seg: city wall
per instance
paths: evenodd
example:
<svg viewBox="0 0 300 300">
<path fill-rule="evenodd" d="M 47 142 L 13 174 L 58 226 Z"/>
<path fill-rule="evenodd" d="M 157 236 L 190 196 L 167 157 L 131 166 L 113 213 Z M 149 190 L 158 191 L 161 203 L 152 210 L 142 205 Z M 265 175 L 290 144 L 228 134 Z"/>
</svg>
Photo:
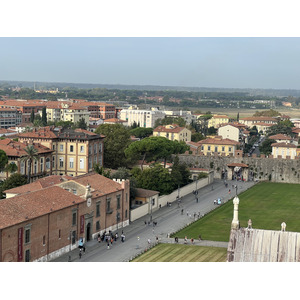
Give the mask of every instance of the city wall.
<svg viewBox="0 0 300 300">
<path fill-rule="evenodd" d="M 209 173 L 207 178 L 204 178 L 193 182 L 185 186 L 180 188 L 178 193 L 178 191 L 178 189 L 174 190 L 171 194 L 158 197 L 157 205 L 156 206 L 152 208 L 152 212 L 156 211 L 160 207 L 167 205 L 168 202 L 173 203 L 171 202 L 176 202 L 175 205 L 178 198 L 177 197 L 179 193 L 180 198 L 181 197 L 182 197 L 193 192 L 193 191 L 197 189 L 197 190 L 206 186 L 213 182 L 214 178 L 214 175 L 212 171 Z M 130 211 L 130 220 L 131 222 L 137 219 L 149 214 L 151 210 L 150 203 L 145 204 Z"/>
<path fill-rule="evenodd" d="M 253 173 L 254 180 L 258 180 L 275 182 L 292 183 L 300 183 L 300 159 L 289 159 L 266 157 L 242 157 L 212 156 L 183 154 L 178 156 L 181 162 L 185 162 L 188 166 L 192 167 L 205 168 L 214 171 L 214 178 L 218 179 L 222 179 L 222 172 L 229 169 L 226 165 L 233 163 L 241 163 L 246 164 L 249 166 L 248 170 L 249 174 Z"/>
</svg>

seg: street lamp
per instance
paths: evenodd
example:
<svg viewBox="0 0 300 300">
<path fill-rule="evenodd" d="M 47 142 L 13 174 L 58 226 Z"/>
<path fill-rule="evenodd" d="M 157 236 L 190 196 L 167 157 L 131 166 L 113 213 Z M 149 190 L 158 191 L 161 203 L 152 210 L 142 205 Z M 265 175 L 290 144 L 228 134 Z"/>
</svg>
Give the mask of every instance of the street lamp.
<svg viewBox="0 0 300 300">
<path fill-rule="evenodd" d="M 152 208 L 155 202 L 155 198 L 152 198 L 151 201 L 151 209 L 150 222 L 152 222 Z"/>
</svg>

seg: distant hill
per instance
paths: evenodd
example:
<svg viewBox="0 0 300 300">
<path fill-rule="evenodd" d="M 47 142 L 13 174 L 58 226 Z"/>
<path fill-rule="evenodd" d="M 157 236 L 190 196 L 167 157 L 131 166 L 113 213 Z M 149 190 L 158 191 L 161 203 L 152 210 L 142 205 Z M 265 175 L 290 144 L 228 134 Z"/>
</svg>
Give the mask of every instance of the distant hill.
<svg viewBox="0 0 300 300">
<path fill-rule="evenodd" d="M 230 88 L 220 88 L 198 87 L 169 86 L 145 85 L 133 85 L 111 84 L 100 84 L 78 83 L 51 82 L 15 81 L 10 81 L 0 80 L 0 87 L 5 85 L 32 88 L 35 86 L 37 87 L 41 86 L 45 88 L 57 88 L 62 89 L 68 87 L 73 88 L 84 89 L 103 88 L 107 89 L 126 90 L 148 90 L 150 91 L 167 90 L 185 91 L 192 92 L 222 92 L 235 93 L 233 92 L 245 93 L 256 96 L 274 96 L 278 97 L 289 96 L 300 97 L 300 90 L 290 89 L 270 89 Z"/>
</svg>

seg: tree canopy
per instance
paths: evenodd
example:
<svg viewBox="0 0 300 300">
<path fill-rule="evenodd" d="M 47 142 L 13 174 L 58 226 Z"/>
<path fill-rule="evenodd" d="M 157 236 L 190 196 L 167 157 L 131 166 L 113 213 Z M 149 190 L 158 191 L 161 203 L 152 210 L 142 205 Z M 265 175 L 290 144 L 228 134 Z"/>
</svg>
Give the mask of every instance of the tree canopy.
<svg viewBox="0 0 300 300">
<path fill-rule="evenodd" d="M 96 129 L 95 133 L 105 135 L 104 142 L 104 166 L 107 168 L 118 169 L 116 168 L 127 166 L 127 161 L 124 152 L 125 150 L 131 143 L 129 131 L 121 124 L 102 124 Z"/>
<path fill-rule="evenodd" d="M 164 164 L 166 165 L 166 161 L 171 158 L 172 154 L 176 154 L 183 153 L 190 149 L 184 142 L 172 141 L 166 138 L 162 137 L 149 137 L 139 141 L 133 142 L 125 151 L 126 157 L 132 162 L 136 162 L 137 160 L 141 160 L 141 170 L 143 167 L 144 162 L 158 161 L 160 159 L 164 160 Z"/>
</svg>

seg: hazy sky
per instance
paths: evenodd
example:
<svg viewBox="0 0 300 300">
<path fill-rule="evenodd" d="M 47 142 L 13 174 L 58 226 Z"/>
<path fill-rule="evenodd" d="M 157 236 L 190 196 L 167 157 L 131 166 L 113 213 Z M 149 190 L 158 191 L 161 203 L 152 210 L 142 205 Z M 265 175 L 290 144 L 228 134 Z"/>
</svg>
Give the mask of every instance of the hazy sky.
<svg viewBox="0 0 300 300">
<path fill-rule="evenodd" d="M 153 38 L 149 37 L 115 38 L 96 37 L 92 38 L 56 38 L 0 37 L 0 80 L 38 81 L 109 84 L 148 85 L 158 85 L 208 87 L 247 88 L 300 89 L 300 38 L 230 38 L 185 37 Z"/>
</svg>

